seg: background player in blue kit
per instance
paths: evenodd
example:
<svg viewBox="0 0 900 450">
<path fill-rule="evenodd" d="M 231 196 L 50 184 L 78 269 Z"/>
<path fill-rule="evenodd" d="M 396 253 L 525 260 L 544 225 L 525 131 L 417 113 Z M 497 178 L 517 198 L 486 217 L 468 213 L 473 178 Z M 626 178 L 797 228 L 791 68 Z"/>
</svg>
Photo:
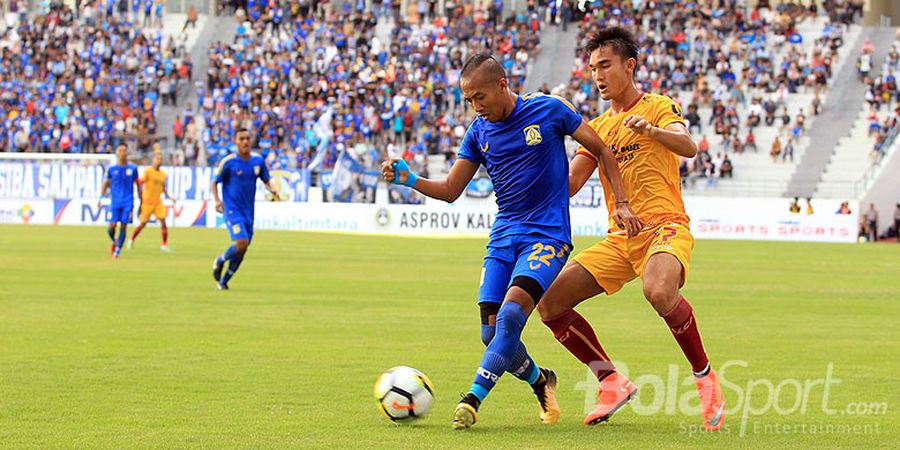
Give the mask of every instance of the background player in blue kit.
<svg viewBox="0 0 900 450">
<path fill-rule="evenodd" d="M 134 189 L 137 188 L 139 199 L 143 193 L 139 180 L 137 166 L 127 163 L 127 145 L 119 144 L 116 150 L 117 164 L 107 168 L 107 174 L 101 189 L 101 199 L 111 187 L 111 201 L 108 216 L 108 233 L 111 241 L 110 252 L 114 259 L 118 258 L 127 233 L 127 224 L 131 224 L 134 207 Z M 117 222 L 120 228 L 118 238 L 114 237 Z M 101 201 L 96 204 L 100 207 Z"/>
<path fill-rule="evenodd" d="M 507 371 L 531 385 L 540 402 L 542 423 L 551 424 L 558 420 L 559 410 L 555 397 L 556 375 L 550 370 L 537 367 L 519 338 L 529 314 L 564 265 L 572 248 L 569 212 L 568 162 L 563 138 L 569 134 L 597 157 L 604 172 L 611 182 L 617 205 L 611 216 L 633 236 L 640 230 L 641 224 L 628 205 L 621 177 L 612 153 L 569 103 L 559 97 L 536 94 L 517 95 L 509 90 L 505 70 L 492 56 L 482 54 L 470 57 L 461 71 L 460 84 L 466 101 L 479 115 L 469 127 L 461 145 L 459 157 L 444 180 L 418 178 L 400 158 L 382 164 L 384 180 L 411 187 L 430 197 L 451 202 L 458 198 L 481 164 L 485 166 L 493 182 L 499 211 L 492 228 L 483 267 L 478 299 L 482 318 L 482 340 L 487 346 L 469 392 L 455 408 L 453 428 L 468 428 L 476 422 L 478 408 L 503 372 Z"/>
<path fill-rule="evenodd" d="M 259 154 L 250 152 L 251 144 L 250 132 L 242 127 L 236 131 L 235 138 L 237 152 L 223 158 L 216 170 L 212 184 L 212 189 L 216 211 L 224 214 L 227 228 L 233 243 L 216 260 L 213 267 L 213 274 L 219 290 L 227 290 L 229 281 L 238 269 L 242 261 L 253 236 L 254 205 L 256 190 L 256 180 L 260 179 L 277 201 L 278 195 L 271 183 L 270 176 L 264 160 Z M 222 183 L 222 201 L 219 196 L 218 187 Z M 223 276 L 224 263 L 228 261 L 228 268 Z"/>
</svg>

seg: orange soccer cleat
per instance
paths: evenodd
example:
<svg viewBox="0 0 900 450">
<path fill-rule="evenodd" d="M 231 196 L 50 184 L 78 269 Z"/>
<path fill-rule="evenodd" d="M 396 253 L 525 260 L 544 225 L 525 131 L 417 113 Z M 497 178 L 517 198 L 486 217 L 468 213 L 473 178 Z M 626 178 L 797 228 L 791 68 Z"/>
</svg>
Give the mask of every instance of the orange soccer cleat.
<svg viewBox="0 0 900 450">
<path fill-rule="evenodd" d="M 722 391 L 716 372 L 710 369 L 708 374 L 699 378 L 695 378 L 696 385 L 701 404 L 702 417 L 704 427 L 709 431 L 719 430 L 722 426 L 725 420 L 726 410 L 725 400 Z"/>
<path fill-rule="evenodd" d="M 635 385 L 628 379 L 617 372 L 613 372 L 602 380 L 598 391 L 598 402 L 596 408 L 584 418 L 585 425 L 593 425 L 598 424 L 607 420 L 618 410 L 622 407 L 636 395 L 637 389 Z"/>
</svg>

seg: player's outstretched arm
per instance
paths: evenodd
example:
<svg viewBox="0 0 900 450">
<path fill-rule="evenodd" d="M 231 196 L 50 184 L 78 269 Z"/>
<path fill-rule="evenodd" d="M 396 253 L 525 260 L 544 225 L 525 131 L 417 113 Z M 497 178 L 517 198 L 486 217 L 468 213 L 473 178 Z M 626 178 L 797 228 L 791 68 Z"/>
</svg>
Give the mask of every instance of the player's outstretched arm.
<svg viewBox="0 0 900 450">
<path fill-rule="evenodd" d="M 637 235 L 643 227 L 643 223 L 630 208 L 621 174 L 614 156 L 608 147 L 586 122 L 582 123 L 571 136 L 597 158 L 601 171 L 609 182 L 615 199 L 615 208 L 611 215 L 617 225 L 628 232 L 629 237 Z"/>
<path fill-rule="evenodd" d="M 477 163 L 459 157 L 454 163 L 447 177 L 441 180 L 433 180 L 419 177 L 411 171 L 405 161 L 399 158 L 393 158 L 382 163 L 382 174 L 385 181 L 395 184 L 402 184 L 412 188 L 429 197 L 449 202 L 455 201 L 461 194 L 478 169 Z"/>
<path fill-rule="evenodd" d="M 572 197 L 582 188 L 597 167 L 597 160 L 590 156 L 579 153 L 577 153 L 570 164 L 569 171 L 569 196 Z"/>
</svg>

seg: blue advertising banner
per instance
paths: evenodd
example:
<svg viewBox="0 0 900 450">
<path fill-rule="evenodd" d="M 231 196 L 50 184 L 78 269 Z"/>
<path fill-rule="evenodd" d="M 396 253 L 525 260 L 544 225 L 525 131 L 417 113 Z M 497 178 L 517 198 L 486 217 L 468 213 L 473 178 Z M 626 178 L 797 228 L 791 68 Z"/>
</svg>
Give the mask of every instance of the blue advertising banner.
<svg viewBox="0 0 900 450">
<path fill-rule="evenodd" d="M 98 198 L 105 175 L 106 168 L 99 165 L 87 165 L 62 162 L 45 163 L 25 162 L 2 162 L 0 166 L 0 198 L 15 199 L 51 199 Z M 211 182 L 215 168 L 211 167 L 169 167 L 165 166 L 161 169 L 167 173 L 167 191 L 178 200 L 211 200 Z M 311 177 L 308 169 L 271 170 L 273 182 L 283 201 L 307 202 Z M 264 198 L 265 192 L 258 192 L 260 199 Z"/>
<path fill-rule="evenodd" d="M 488 198 L 493 191 L 493 184 L 489 177 L 482 177 L 471 179 L 465 190 L 465 195 L 469 197 L 478 198 Z"/>
</svg>

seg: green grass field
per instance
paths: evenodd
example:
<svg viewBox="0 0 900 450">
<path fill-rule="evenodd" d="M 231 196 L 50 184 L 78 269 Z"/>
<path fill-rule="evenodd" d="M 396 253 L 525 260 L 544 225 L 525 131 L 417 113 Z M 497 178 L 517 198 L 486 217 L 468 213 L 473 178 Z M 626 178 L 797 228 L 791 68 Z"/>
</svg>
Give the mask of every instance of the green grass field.
<svg viewBox="0 0 900 450">
<path fill-rule="evenodd" d="M 685 296 L 693 303 L 710 358 L 732 386 L 725 389 L 730 409 L 723 432 L 699 433 L 700 416 L 681 412 L 680 399 L 696 404 L 693 386 L 681 384 L 690 370 L 666 327 L 642 298 L 639 283 L 633 283 L 614 296 L 585 302 L 579 309 L 592 322 L 613 359 L 624 362 L 642 392 L 634 403 L 600 426 L 587 428 L 580 423 L 594 390 L 585 368 L 562 348 L 536 317 L 527 326 L 523 338 L 539 364 L 554 368 L 560 375 L 561 424 L 547 428 L 538 423 L 536 402 L 529 388 L 507 374 L 483 406 L 476 427 L 463 433 L 449 428 L 453 407 L 469 385 L 482 351 L 475 300 L 484 240 L 429 240 L 259 231 L 230 292 L 216 292 L 210 273 L 211 260 L 228 245 L 222 230 L 173 229 L 170 255 L 158 252 L 158 228 L 147 228 L 133 249 L 116 262 L 107 255 L 107 239 L 101 228 L 2 226 L 0 238 L 0 448 L 240 447 L 547 448 L 756 446 L 761 447 L 897 447 L 900 400 L 900 245 L 833 245 L 697 241 Z M 408 364 L 428 374 L 436 386 L 436 401 L 429 416 L 413 425 L 394 426 L 377 411 L 371 387 L 383 369 Z M 767 409 L 769 386 L 778 387 L 777 405 Z M 832 367 L 825 413 L 822 404 L 829 363 Z M 750 391 L 750 408 L 732 409 Z M 592 239 L 577 239 L 577 250 L 591 245 Z M 797 391 L 810 391 L 805 401 Z"/>
</svg>

